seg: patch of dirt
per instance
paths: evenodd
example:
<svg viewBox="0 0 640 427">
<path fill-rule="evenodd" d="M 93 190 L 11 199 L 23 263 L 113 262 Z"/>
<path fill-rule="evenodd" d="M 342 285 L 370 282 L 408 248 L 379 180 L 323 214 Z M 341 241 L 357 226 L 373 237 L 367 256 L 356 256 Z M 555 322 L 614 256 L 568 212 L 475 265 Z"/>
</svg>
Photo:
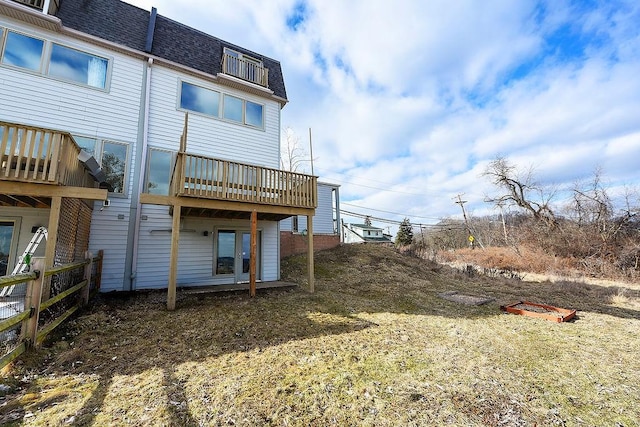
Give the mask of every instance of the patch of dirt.
<svg viewBox="0 0 640 427">
<path fill-rule="evenodd" d="M 490 302 L 495 301 L 495 298 L 483 296 L 477 296 L 461 294 L 456 291 L 446 291 L 448 292 L 439 293 L 438 296 L 449 301 L 460 303 L 468 305 L 481 305 L 486 304 Z"/>
</svg>

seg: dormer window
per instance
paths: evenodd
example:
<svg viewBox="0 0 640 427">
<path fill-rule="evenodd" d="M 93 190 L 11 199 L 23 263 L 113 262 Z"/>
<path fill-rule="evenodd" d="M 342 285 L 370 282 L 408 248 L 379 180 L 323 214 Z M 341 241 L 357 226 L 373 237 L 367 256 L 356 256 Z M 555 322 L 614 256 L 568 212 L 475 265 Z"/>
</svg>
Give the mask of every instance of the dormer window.
<svg viewBox="0 0 640 427">
<path fill-rule="evenodd" d="M 223 59 L 222 63 L 223 67 L 223 73 L 234 76 L 247 81 L 266 87 L 268 86 L 268 69 L 264 68 L 263 64 L 260 60 L 234 50 L 226 48 L 224 48 Z"/>
</svg>

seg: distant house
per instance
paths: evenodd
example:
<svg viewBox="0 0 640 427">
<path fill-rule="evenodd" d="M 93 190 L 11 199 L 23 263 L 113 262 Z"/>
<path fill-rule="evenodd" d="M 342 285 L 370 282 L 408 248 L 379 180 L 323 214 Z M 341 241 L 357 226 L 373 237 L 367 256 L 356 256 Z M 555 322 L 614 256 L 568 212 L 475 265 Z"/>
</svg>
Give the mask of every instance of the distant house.
<svg viewBox="0 0 640 427">
<path fill-rule="evenodd" d="M 342 227 L 343 239 L 344 243 L 352 244 L 359 243 L 393 244 L 393 242 L 389 235 L 384 234 L 383 229 L 365 224 L 348 224 L 344 223 Z"/>
<path fill-rule="evenodd" d="M 339 185 L 322 182 L 317 182 L 317 208 L 313 218 L 314 250 L 328 249 L 340 245 L 340 226 Z M 280 254 L 281 258 L 288 256 L 307 252 L 307 218 L 303 215 L 296 215 L 280 221 Z"/>
</svg>

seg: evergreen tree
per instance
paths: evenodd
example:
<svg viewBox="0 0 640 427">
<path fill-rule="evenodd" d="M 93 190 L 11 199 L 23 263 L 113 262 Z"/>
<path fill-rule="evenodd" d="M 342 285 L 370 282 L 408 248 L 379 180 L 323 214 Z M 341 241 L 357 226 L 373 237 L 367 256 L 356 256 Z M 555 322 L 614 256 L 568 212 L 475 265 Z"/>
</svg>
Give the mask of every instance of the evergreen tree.
<svg viewBox="0 0 640 427">
<path fill-rule="evenodd" d="M 398 232 L 396 236 L 396 245 L 400 246 L 409 245 L 413 242 L 413 232 L 411 224 L 408 218 L 405 218 L 400 225 Z"/>
</svg>

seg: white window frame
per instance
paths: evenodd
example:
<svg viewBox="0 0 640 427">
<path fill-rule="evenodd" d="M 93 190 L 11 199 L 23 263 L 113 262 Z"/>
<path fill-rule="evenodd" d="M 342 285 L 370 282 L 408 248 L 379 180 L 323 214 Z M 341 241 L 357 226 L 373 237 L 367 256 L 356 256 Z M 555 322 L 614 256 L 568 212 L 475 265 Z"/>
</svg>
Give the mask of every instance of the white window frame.
<svg viewBox="0 0 640 427">
<path fill-rule="evenodd" d="M 178 79 L 178 86 L 177 91 L 178 95 L 176 98 L 176 106 L 177 110 L 191 113 L 203 116 L 209 118 L 215 118 L 219 119 L 221 115 L 223 93 L 219 90 L 200 84 L 184 79 Z M 195 110 L 193 110 L 186 108 L 181 105 L 182 97 L 182 88 L 183 83 L 216 93 L 218 94 L 218 110 L 216 115 L 212 115 Z"/>
<path fill-rule="evenodd" d="M 17 28 L 1 27 L 0 28 L 0 66 L 9 68 L 55 80 L 103 92 L 109 92 L 111 83 L 113 64 L 114 60 L 112 56 L 106 55 L 89 50 L 81 46 L 75 46 L 65 41 L 43 38 Z M 104 88 L 82 83 L 77 81 L 49 75 L 49 70 L 53 44 L 85 54 L 91 56 L 106 60 L 107 65 Z M 43 41 L 43 48 L 40 60 L 40 66 L 38 70 L 34 70 L 3 63 L 1 60 L 4 56 L 6 47 L 6 39 L 10 31 L 11 32 L 18 34 L 34 39 Z"/>
<path fill-rule="evenodd" d="M 237 125 L 245 126 L 252 129 L 265 131 L 266 127 L 266 104 L 247 99 L 234 93 L 227 92 L 185 79 L 178 78 L 177 85 L 176 108 L 179 111 L 187 112 L 208 118 L 212 118 Z M 219 97 L 218 102 L 218 110 L 217 115 L 212 115 L 195 110 L 188 109 L 181 105 L 182 97 L 182 84 L 185 83 L 206 90 L 217 93 Z M 232 97 L 238 99 L 242 102 L 241 121 L 230 120 L 224 117 L 225 97 Z M 261 126 L 257 126 L 247 123 L 246 114 L 247 101 L 262 107 L 262 122 Z"/>
<path fill-rule="evenodd" d="M 143 193 L 151 194 L 148 188 L 149 180 L 149 176 L 151 168 L 151 155 L 153 151 L 169 153 L 171 156 L 169 168 L 169 187 L 170 185 L 171 177 L 173 169 L 175 165 L 176 157 L 176 152 L 163 148 L 149 146 L 148 148 L 147 155 L 145 175 Z"/>
<path fill-rule="evenodd" d="M 102 91 L 107 92 L 110 85 L 111 68 L 113 62 L 111 57 L 100 55 L 84 49 L 54 40 L 51 40 L 45 54 L 45 69 L 43 73 L 48 78 L 65 82 Z M 107 65 L 105 75 L 104 88 L 80 82 L 62 77 L 49 75 L 49 73 L 51 62 L 51 56 L 53 52 L 53 46 L 54 44 L 67 49 L 75 51 L 90 56 L 105 60 L 107 61 Z"/>
<path fill-rule="evenodd" d="M 37 75 L 42 75 L 48 53 L 48 42 L 46 39 L 32 35 L 26 32 L 9 28 L 3 28 L 0 40 L 2 47 L 0 53 L 0 65 L 9 68 Z M 5 63 L 3 61 L 7 44 L 6 43 L 9 33 L 14 33 L 33 39 L 43 41 L 43 46 L 39 66 L 36 70 Z"/>
</svg>

